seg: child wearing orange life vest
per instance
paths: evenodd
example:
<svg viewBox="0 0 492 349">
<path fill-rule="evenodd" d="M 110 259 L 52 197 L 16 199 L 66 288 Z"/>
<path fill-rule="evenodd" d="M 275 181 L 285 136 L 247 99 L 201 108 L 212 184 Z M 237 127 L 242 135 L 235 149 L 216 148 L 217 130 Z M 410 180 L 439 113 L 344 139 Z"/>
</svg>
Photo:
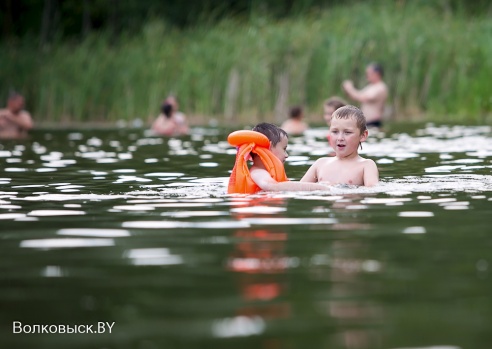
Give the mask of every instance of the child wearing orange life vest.
<svg viewBox="0 0 492 349">
<path fill-rule="evenodd" d="M 326 190 L 330 187 L 317 183 L 304 183 L 289 181 L 285 173 L 284 165 L 283 164 L 288 156 L 286 149 L 288 142 L 288 136 L 286 132 L 277 126 L 269 123 L 260 123 L 252 129 L 256 132 L 249 131 L 237 131 L 230 134 L 228 138 L 230 144 L 239 146 L 235 164 L 229 182 L 228 193 L 241 193 L 252 194 L 261 190 L 268 191 L 303 191 Z M 253 164 L 249 170 L 246 163 L 251 153 Z M 268 142 L 263 142 L 264 137 L 255 133 L 265 135 Z"/>
</svg>

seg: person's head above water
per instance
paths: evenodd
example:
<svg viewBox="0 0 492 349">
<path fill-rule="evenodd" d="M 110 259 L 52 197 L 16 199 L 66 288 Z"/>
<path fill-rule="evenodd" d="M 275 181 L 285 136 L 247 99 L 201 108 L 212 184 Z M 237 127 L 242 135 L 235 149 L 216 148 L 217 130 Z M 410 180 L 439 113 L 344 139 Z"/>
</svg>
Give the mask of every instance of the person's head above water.
<svg viewBox="0 0 492 349">
<path fill-rule="evenodd" d="M 366 69 L 366 78 L 370 83 L 374 83 L 378 82 L 382 80 L 384 75 L 384 70 L 381 64 L 374 62 L 368 65 Z"/>
<path fill-rule="evenodd" d="M 166 117 L 167 118 L 171 118 L 172 114 L 174 110 L 174 108 L 172 104 L 165 102 L 161 107 L 161 111 Z"/>
<path fill-rule="evenodd" d="M 367 129 L 365 116 L 362 111 L 358 108 L 349 104 L 338 109 L 334 112 L 332 116 L 332 120 L 338 119 L 339 120 L 346 120 L 351 119 L 355 121 L 356 125 L 362 135 Z"/>
<path fill-rule="evenodd" d="M 337 96 L 333 96 L 328 99 L 324 102 L 324 113 L 323 117 L 327 124 L 329 124 L 332 117 L 332 114 L 338 109 L 348 104 L 347 103 L 347 102 L 341 98 Z"/>
<path fill-rule="evenodd" d="M 283 163 L 288 156 L 286 149 L 288 144 L 288 134 L 284 130 L 277 126 L 273 124 L 267 123 L 260 123 L 255 126 L 252 130 L 264 134 L 270 141 L 270 151 L 280 160 L 281 160 Z M 254 159 L 255 155 L 256 154 L 252 154 Z"/>
<path fill-rule="evenodd" d="M 325 107 L 326 106 L 329 106 L 333 108 L 336 110 L 348 104 L 345 100 L 340 97 L 336 96 L 334 96 L 329 98 L 324 102 Z"/>
<path fill-rule="evenodd" d="M 7 107 L 12 113 L 16 114 L 21 111 L 24 107 L 24 97 L 20 94 L 16 92 L 11 92 L 9 95 L 7 102 Z"/>
<path fill-rule="evenodd" d="M 167 96 L 164 102 L 164 104 L 170 104 L 172 106 L 174 110 L 178 110 L 179 108 L 177 97 L 174 95 L 171 94 Z"/>
<path fill-rule="evenodd" d="M 289 112 L 289 117 L 292 119 L 298 120 L 302 119 L 303 115 L 303 112 L 302 107 L 298 106 L 295 106 L 291 108 Z"/>
</svg>

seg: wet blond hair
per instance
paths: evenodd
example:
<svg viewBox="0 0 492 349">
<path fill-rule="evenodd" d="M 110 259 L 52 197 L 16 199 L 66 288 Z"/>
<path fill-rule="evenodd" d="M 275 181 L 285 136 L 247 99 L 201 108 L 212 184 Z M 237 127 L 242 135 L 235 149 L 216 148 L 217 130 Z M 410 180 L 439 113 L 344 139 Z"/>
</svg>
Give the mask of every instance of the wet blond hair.
<svg viewBox="0 0 492 349">
<path fill-rule="evenodd" d="M 332 116 L 332 119 L 347 119 L 351 118 L 355 120 L 357 127 L 360 131 L 361 134 L 367 130 L 366 121 L 365 117 L 362 111 L 358 108 L 352 105 L 347 105 L 336 109 Z"/>
</svg>

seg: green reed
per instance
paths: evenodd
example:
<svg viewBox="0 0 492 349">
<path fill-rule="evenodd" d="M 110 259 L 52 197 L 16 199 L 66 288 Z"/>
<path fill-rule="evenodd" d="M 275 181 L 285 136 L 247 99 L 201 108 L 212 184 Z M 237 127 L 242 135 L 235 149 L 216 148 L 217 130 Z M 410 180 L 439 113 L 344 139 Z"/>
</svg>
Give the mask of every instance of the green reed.
<svg viewBox="0 0 492 349">
<path fill-rule="evenodd" d="M 492 72 L 492 23 L 488 18 L 445 13 L 420 3 L 400 5 L 391 1 L 391 5 L 360 4 L 338 7 L 277 22 L 259 14 L 250 20 L 225 20 L 216 25 L 197 24 L 194 28 L 181 31 L 171 28 L 158 19 L 150 20 L 139 34 L 121 36 L 115 43 L 105 34 L 92 35 L 80 43 L 60 43 L 39 52 L 25 39 L 16 45 L 1 45 L 2 67 L 0 74 L 0 91 L 4 96 L 12 86 L 26 95 L 29 107 L 37 120 L 48 123 L 95 122 L 108 123 L 139 118 L 149 122 L 157 115 L 161 101 L 169 93 L 177 94 L 182 108 L 194 123 L 206 123 L 211 119 L 230 124 L 251 124 L 261 120 L 279 122 L 285 118 L 288 107 L 298 103 L 305 106 L 312 122 L 321 123 L 322 101 L 332 95 L 343 95 L 340 85 L 344 79 L 352 78 L 358 87 L 365 85 L 364 68 L 371 61 L 381 62 L 385 68 L 385 79 L 390 89 L 389 105 L 394 119 L 427 120 L 461 122 L 486 122 L 492 110 L 492 86 L 489 82 Z"/>
</svg>

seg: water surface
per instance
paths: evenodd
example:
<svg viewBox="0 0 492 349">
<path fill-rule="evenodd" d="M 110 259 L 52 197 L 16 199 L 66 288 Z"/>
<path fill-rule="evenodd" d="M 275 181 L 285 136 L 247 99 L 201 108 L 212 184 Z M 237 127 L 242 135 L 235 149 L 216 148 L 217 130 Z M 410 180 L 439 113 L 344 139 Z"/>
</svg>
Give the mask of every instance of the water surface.
<svg viewBox="0 0 492 349">
<path fill-rule="evenodd" d="M 429 124 L 411 127 L 396 126 L 386 132 L 372 133 L 360 154 L 377 162 L 382 183 L 374 188 L 335 187 L 328 191 L 295 193 L 262 193 L 250 196 L 225 194 L 226 184 L 236 151 L 225 142 L 228 131 L 196 127 L 191 136 L 170 139 L 155 137 L 140 129 L 90 130 L 37 130 L 29 141 L 0 143 L 0 300 L 1 310 L 0 347 L 13 348 L 437 348 L 490 348 L 492 315 L 490 265 L 491 261 L 492 157 L 491 127 L 439 126 Z M 298 180 L 316 159 L 330 152 L 324 128 L 290 139 L 287 175 Z M 26 325 L 94 325 L 114 322 L 112 333 L 92 334 L 12 334 L 14 320 Z"/>
</svg>

